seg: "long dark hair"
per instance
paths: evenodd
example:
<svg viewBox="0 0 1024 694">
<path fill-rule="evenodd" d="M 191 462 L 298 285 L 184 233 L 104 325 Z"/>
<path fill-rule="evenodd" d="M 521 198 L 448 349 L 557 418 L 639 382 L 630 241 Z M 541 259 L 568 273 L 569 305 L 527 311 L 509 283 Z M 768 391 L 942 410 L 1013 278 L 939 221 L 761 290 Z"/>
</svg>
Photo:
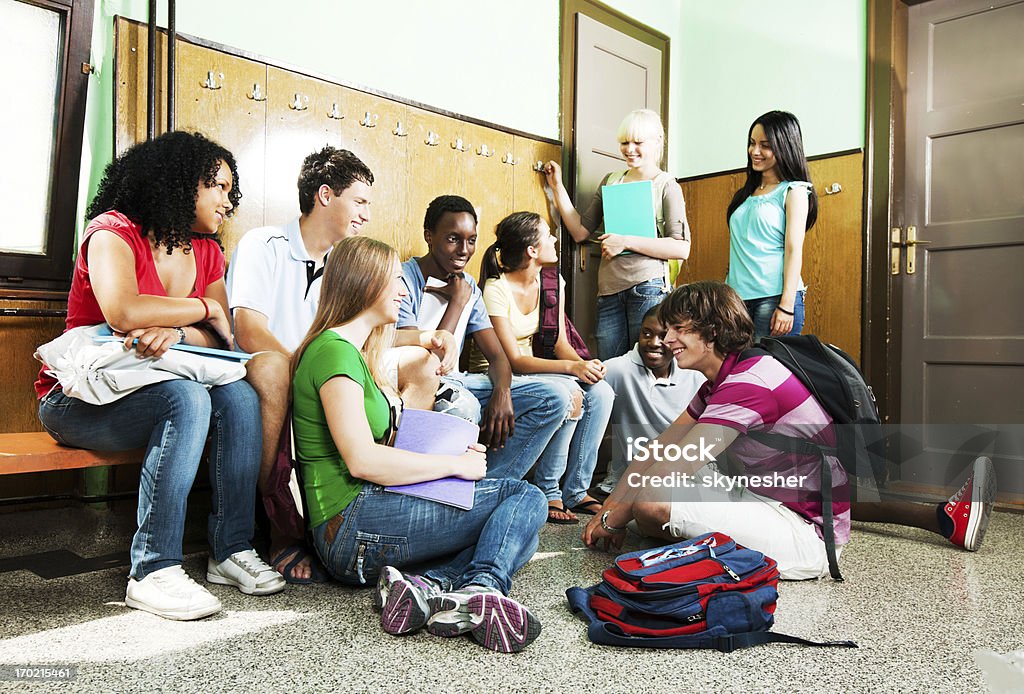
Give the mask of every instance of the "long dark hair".
<svg viewBox="0 0 1024 694">
<path fill-rule="evenodd" d="M 782 181 L 810 181 L 809 169 L 803 146 L 801 129 L 798 119 L 791 113 L 777 110 L 765 113 L 754 120 L 748 131 L 748 144 L 754 127 L 758 124 L 762 126 L 776 159 Z M 739 206 L 755 191 L 762 181 L 762 174 L 753 170 L 752 163 L 748 147 L 745 184 L 735 193 L 727 209 L 727 222 Z M 808 201 L 809 205 L 806 226 L 807 231 L 813 226 L 817 217 L 817 196 L 812 186 L 809 191 Z"/>
<path fill-rule="evenodd" d="M 118 211 L 140 225 L 140 234 L 144 236 L 152 232 L 157 244 L 165 247 L 170 254 L 176 246 L 190 251 L 199 183 L 213 186 L 222 160 L 231 171 L 233 184 L 228 196 L 233 208 L 226 213 L 230 217 L 237 209 L 242 196 L 235 158 L 226 148 L 197 133 L 172 131 L 151 140 L 134 145 L 110 163 L 106 168 L 96 193 L 86 213 L 90 219 L 109 211 Z"/>
<path fill-rule="evenodd" d="M 502 273 L 518 270 L 527 262 L 527 249 L 537 244 L 540 236 L 539 229 L 542 217 L 535 212 L 521 211 L 508 215 L 498 223 L 495 231 L 496 241 L 485 250 L 481 266 L 481 288 L 490 279 Z"/>
</svg>

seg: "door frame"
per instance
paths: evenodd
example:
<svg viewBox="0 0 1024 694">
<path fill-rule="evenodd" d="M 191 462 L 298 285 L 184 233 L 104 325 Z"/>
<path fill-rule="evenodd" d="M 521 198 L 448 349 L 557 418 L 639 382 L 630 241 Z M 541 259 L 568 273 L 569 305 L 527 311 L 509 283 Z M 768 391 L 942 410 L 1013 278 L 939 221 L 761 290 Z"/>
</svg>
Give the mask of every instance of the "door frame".
<svg viewBox="0 0 1024 694">
<path fill-rule="evenodd" d="M 864 175 L 864 214 L 866 229 L 863 275 L 862 338 L 862 367 L 868 382 L 872 384 L 883 423 L 897 423 L 900 410 L 902 327 L 902 295 L 903 273 L 892 275 L 890 271 L 890 229 L 904 226 L 904 199 L 908 13 L 910 5 L 922 4 L 928 0 L 867 0 L 867 72 Z"/>
<path fill-rule="evenodd" d="M 670 37 L 615 9 L 595 0 L 560 0 L 560 129 L 562 144 L 562 167 L 565 172 L 575 171 L 575 100 L 576 30 L 575 13 L 580 13 L 652 47 L 660 50 L 662 55 L 661 104 L 661 118 L 666 127 L 665 152 L 667 157 L 670 129 L 668 125 L 670 91 L 669 87 Z M 562 267 L 571 267 L 575 257 L 575 245 L 563 230 L 560 240 L 560 258 Z M 567 285 L 567 310 L 571 316 L 574 296 L 573 273 L 563 272 Z M 575 176 L 567 176 L 566 187 L 571 198 L 575 196 Z"/>
</svg>

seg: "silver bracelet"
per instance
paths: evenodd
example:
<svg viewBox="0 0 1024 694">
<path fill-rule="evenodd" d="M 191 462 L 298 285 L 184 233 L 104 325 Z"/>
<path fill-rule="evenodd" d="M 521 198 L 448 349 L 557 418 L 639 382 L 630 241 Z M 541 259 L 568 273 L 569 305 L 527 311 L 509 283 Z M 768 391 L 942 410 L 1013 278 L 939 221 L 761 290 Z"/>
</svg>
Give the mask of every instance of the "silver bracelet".
<svg viewBox="0 0 1024 694">
<path fill-rule="evenodd" d="M 607 510 L 601 515 L 600 519 L 601 527 L 606 531 L 610 533 L 620 533 L 625 531 L 627 529 L 624 527 L 620 528 L 611 526 L 607 524 L 607 520 L 610 513 L 611 512 Z"/>
<path fill-rule="evenodd" d="M 179 337 L 178 344 L 184 343 L 186 339 L 185 330 L 181 327 L 176 327 L 173 329 L 177 331 Z"/>
</svg>

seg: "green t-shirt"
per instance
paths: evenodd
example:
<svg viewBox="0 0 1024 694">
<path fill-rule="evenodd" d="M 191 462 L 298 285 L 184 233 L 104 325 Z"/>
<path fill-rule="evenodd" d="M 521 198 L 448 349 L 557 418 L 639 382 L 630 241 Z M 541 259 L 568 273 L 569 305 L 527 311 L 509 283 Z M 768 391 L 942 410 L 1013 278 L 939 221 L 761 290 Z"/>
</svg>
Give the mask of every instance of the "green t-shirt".
<svg viewBox="0 0 1024 694">
<path fill-rule="evenodd" d="M 351 475 L 332 438 L 319 392 L 321 387 L 332 378 L 342 376 L 349 378 L 362 387 L 364 410 L 374 438 L 379 440 L 385 433 L 390 421 L 389 404 L 375 383 L 358 348 L 328 329 L 317 337 L 304 352 L 295 373 L 293 384 L 293 422 L 296 458 L 301 466 L 306 500 L 309 510 L 311 527 L 316 527 L 339 513 L 353 501 L 364 483 Z"/>
</svg>

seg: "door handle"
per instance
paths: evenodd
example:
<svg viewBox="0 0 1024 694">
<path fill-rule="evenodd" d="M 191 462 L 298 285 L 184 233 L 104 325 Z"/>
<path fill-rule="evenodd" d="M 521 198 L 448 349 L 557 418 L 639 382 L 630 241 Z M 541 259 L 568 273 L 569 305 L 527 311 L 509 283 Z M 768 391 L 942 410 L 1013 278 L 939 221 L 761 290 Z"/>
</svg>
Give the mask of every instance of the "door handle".
<svg viewBox="0 0 1024 694">
<path fill-rule="evenodd" d="M 909 276 L 916 273 L 916 246 L 929 244 L 929 241 L 921 240 L 917 239 L 917 230 L 916 226 L 908 226 L 905 245 L 907 249 L 906 268 L 906 272 Z"/>
</svg>

